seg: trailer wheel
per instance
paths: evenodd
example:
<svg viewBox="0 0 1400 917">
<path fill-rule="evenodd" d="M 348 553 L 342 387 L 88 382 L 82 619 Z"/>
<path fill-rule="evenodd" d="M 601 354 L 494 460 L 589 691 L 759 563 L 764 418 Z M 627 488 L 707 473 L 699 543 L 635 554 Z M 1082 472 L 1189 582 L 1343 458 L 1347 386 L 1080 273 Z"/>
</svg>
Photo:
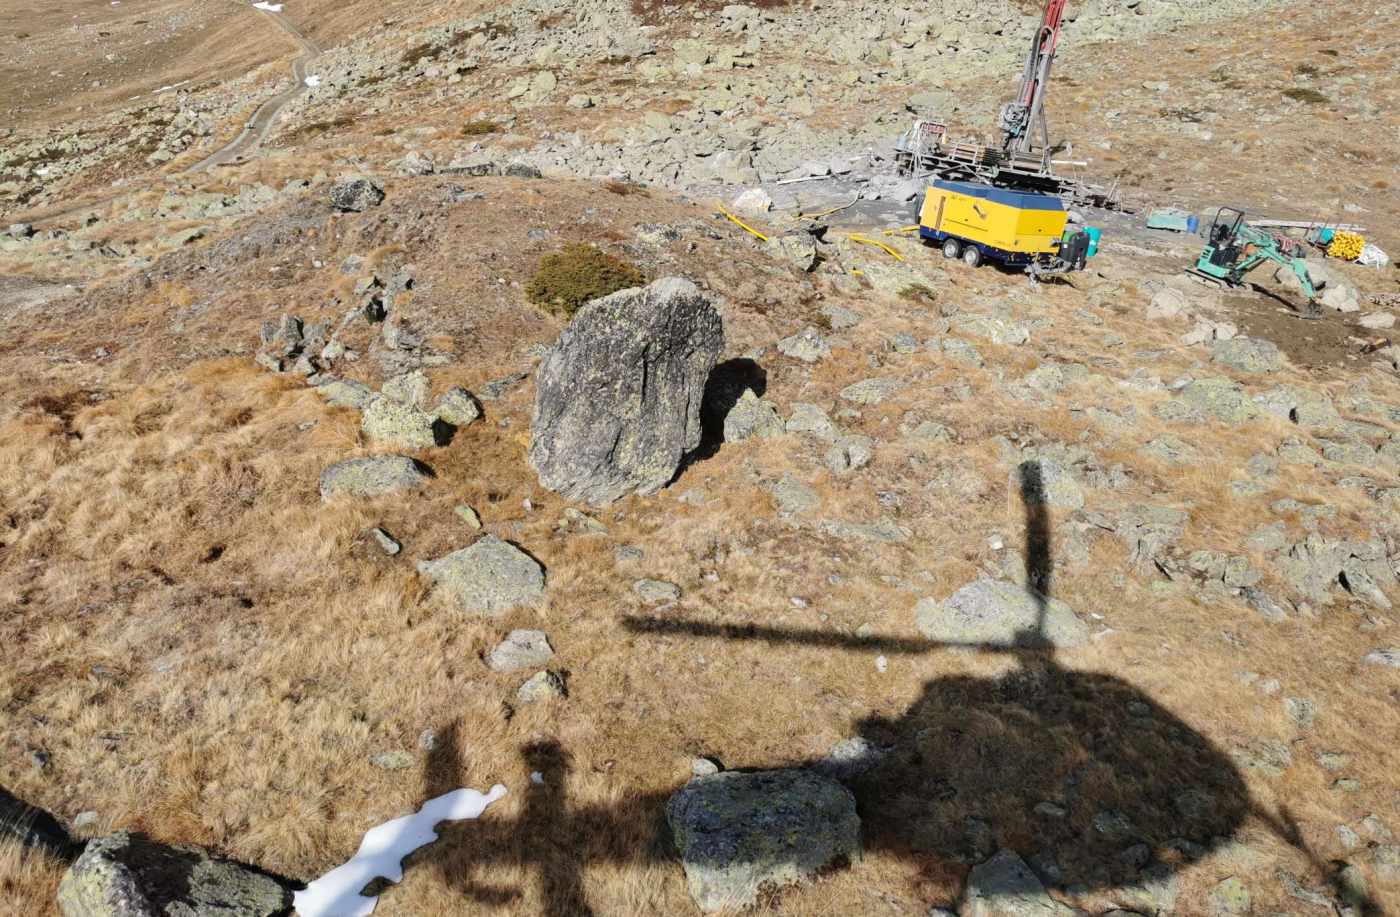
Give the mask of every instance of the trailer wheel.
<svg viewBox="0 0 1400 917">
<path fill-rule="evenodd" d="M 959 241 L 953 238 L 948 238 L 943 242 L 942 251 L 944 257 L 951 260 L 958 258 L 961 252 L 961 247 Z"/>
<path fill-rule="evenodd" d="M 969 267 L 976 268 L 981 264 L 983 259 L 982 254 L 976 246 L 972 245 L 968 245 L 962 253 L 962 259 Z"/>
</svg>

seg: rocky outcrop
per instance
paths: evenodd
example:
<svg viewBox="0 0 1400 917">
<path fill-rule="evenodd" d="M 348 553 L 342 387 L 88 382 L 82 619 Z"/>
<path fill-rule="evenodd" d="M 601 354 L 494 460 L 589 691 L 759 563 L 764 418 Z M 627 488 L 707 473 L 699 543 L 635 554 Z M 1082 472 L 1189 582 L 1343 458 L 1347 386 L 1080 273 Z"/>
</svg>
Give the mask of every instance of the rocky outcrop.
<svg viewBox="0 0 1400 917">
<path fill-rule="evenodd" d="M 540 564 L 523 551 L 492 535 L 485 535 L 470 546 L 433 560 L 418 563 L 418 572 L 433 582 L 436 597 L 467 615 L 498 616 L 516 607 L 538 604 L 544 593 L 544 571 Z"/>
<path fill-rule="evenodd" d="M 754 905 L 760 887 L 780 887 L 802 881 L 831 865 L 861 858 L 860 823 L 852 793 L 835 780 L 810 771 L 792 769 L 750 773 L 726 772 L 695 778 L 676 792 L 667 803 L 666 816 L 685 871 L 689 894 L 703 912 L 735 910 Z"/>
<path fill-rule="evenodd" d="M 586 304 L 576 315 L 539 368 L 529 459 L 543 486 L 566 497 L 596 505 L 608 503 L 630 493 L 652 494 L 671 481 L 684 455 L 698 446 L 701 438 L 700 412 L 705 384 L 724 344 L 721 316 L 695 285 L 681 278 L 663 278 L 646 287 L 621 291 Z"/>
<path fill-rule="evenodd" d="M 192 846 L 169 847 L 123 832 L 91 841 L 65 874 L 58 889 L 57 904 L 64 917 L 180 917 L 217 914 L 221 917 L 268 917 L 289 912 L 293 901 L 290 890 L 275 879 L 249 867 L 215 858 L 203 849 Z"/>
<path fill-rule="evenodd" d="M 334 183 L 329 190 L 329 201 L 335 210 L 343 212 L 362 212 L 380 204 L 383 200 L 385 195 L 381 186 L 374 180 L 365 176 L 349 176 Z"/>
</svg>

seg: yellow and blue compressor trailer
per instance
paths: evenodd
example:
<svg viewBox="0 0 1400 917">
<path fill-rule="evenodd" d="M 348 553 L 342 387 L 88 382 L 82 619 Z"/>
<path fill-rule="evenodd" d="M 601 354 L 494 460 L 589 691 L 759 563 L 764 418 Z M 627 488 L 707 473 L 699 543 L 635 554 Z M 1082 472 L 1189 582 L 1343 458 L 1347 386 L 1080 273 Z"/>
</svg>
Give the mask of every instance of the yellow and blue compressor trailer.
<svg viewBox="0 0 1400 917">
<path fill-rule="evenodd" d="M 946 258 L 960 258 L 974 268 L 989 259 L 1010 266 L 1023 266 L 1033 277 L 1084 268 L 1085 260 L 1097 252 L 1098 230 L 1067 228 L 1068 214 L 1058 196 L 1007 189 L 969 182 L 936 180 L 928 186 L 919 209 L 919 232 L 925 242 L 940 246 Z"/>
</svg>

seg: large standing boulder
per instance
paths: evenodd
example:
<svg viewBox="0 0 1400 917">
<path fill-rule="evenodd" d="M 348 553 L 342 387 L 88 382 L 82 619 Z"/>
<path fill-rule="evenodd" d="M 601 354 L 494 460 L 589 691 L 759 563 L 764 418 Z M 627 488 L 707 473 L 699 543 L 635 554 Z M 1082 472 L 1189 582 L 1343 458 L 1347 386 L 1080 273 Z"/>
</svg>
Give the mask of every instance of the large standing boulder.
<svg viewBox="0 0 1400 917">
<path fill-rule="evenodd" d="M 292 891 L 272 877 L 240 864 L 212 857 L 206 850 L 192 846 L 169 847 L 123 832 L 88 842 L 84 851 L 63 876 L 56 899 L 63 917 L 189 917 L 218 914 L 222 917 L 260 917 L 288 913 L 292 905 Z"/>
<path fill-rule="evenodd" d="M 700 445 L 700 413 L 705 383 L 724 345 L 720 314 L 692 282 L 679 278 L 662 278 L 645 287 L 624 290 L 590 302 L 577 313 L 539 368 L 529 459 L 544 486 L 567 497 L 600 506 L 630 493 L 653 494 L 673 478 L 683 456 Z"/>
<path fill-rule="evenodd" d="M 537 604 L 544 594 L 544 572 L 540 564 L 522 550 L 492 535 L 486 535 L 468 547 L 434 560 L 420 561 L 418 572 L 433 582 L 437 596 L 468 615 L 498 616 L 515 607 Z"/>
<path fill-rule="evenodd" d="M 666 817 L 685 870 L 689 894 L 702 911 L 737 910 L 754 904 L 760 887 L 780 887 L 804 880 L 832 863 L 857 861 L 861 856 L 860 823 L 852 793 L 835 780 L 811 771 L 791 769 L 750 773 L 726 772 L 695 778 L 676 792 L 667 803 Z"/>
</svg>

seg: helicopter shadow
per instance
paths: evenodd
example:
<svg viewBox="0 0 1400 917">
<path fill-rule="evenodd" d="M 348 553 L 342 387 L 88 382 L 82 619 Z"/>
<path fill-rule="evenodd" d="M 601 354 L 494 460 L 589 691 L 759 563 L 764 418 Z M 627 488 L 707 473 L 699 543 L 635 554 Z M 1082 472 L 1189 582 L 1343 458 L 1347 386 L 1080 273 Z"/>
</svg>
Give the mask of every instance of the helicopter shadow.
<svg viewBox="0 0 1400 917">
<path fill-rule="evenodd" d="M 1335 868 L 1312 853 L 1286 810 L 1274 815 L 1255 803 L 1230 755 L 1131 683 L 1112 674 L 1074 670 L 1060 665 L 1046 624 L 1053 584 L 1050 518 L 1042 496 L 1039 464 L 1030 462 L 1019 471 L 1026 521 L 1025 589 L 1033 599 L 1012 638 L 998 644 L 840 633 L 750 625 L 731 626 L 672 617 L 624 617 L 623 627 L 638 636 L 735 641 L 909 655 L 952 649 L 1011 657 L 1017 664 L 1001 677 L 950 675 L 930 679 L 915 702 L 897 717 L 867 716 L 852 725 L 861 751 L 854 757 L 743 762 L 743 769 L 808 768 L 829 773 L 852 790 L 861 817 L 864 848 L 908 862 L 919 874 L 960 877 L 999 851 L 1014 851 L 1050 889 L 1102 893 L 1122 906 L 1156 913 L 1175 909 L 1175 874 L 1233 841 L 1249 820 L 1303 852 L 1322 882 L 1338 882 Z M 669 793 L 620 793 L 607 802 L 579 804 L 568 799 L 574 764 L 559 742 L 545 738 L 521 748 L 522 772 L 532 773 L 516 818 L 487 818 L 461 826 L 443 826 L 444 840 L 422 856 L 462 898 L 462 906 L 568 917 L 592 916 L 583 875 L 591 866 L 675 862 L 663 815 Z M 454 735 L 430 763 L 425 790 L 430 797 L 461 784 Z M 519 887 L 486 885 L 473 877 L 484 868 L 503 866 L 535 885 L 528 909 Z M 1372 902 L 1352 900 L 1362 915 L 1379 913 Z"/>
</svg>

